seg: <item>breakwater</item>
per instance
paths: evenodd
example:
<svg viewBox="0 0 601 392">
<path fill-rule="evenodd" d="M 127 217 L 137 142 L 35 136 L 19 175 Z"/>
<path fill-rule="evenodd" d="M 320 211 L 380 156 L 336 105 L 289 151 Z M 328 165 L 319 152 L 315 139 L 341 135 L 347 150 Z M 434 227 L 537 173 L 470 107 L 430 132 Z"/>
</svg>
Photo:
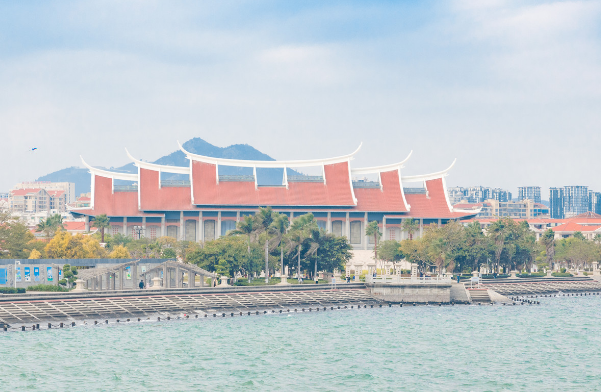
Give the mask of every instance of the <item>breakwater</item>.
<svg viewBox="0 0 601 392">
<path fill-rule="evenodd" d="M 226 314 L 244 314 L 269 311 L 276 311 L 294 309 L 342 306 L 374 305 L 382 302 L 372 296 L 364 284 L 347 284 L 338 286 L 324 285 L 304 285 L 214 288 L 204 289 L 176 289 L 155 291 L 147 290 L 136 290 L 105 292 L 5 295 L 0 297 L 0 324 L 6 324 L 68 322 L 84 319 L 93 320 L 120 319 L 147 317 L 176 317 L 181 315 L 207 317 Z"/>
</svg>

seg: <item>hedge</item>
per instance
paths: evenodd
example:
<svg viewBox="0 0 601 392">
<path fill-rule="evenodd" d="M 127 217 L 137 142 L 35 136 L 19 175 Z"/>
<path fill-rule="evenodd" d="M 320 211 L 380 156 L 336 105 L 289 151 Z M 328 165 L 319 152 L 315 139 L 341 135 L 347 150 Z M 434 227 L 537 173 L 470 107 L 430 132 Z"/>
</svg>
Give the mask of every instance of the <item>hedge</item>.
<svg viewBox="0 0 601 392">
<path fill-rule="evenodd" d="M 0 293 L 3 294 L 17 294 L 25 293 L 27 289 L 23 288 L 5 287 L 0 287 Z"/>
<path fill-rule="evenodd" d="M 30 286 L 25 290 L 30 291 L 34 291 L 53 292 L 67 292 L 70 290 L 61 286 L 46 284 L 39 284 L 37 285 Z"/>
<path fill-rule="evenodd" d="M 520 278 L 540 277 L 545 277 L 546 275 L 546 273 L 542 272 L 538 272 L 534 273 L 525 273 L 517 274 L 516 276 Z"/>
<path fill-rule="evenodd" d="M 573 275 L 569 273 L 553 272 L 552 275 L 554 277 L 572 277 Z"/>
</svg>

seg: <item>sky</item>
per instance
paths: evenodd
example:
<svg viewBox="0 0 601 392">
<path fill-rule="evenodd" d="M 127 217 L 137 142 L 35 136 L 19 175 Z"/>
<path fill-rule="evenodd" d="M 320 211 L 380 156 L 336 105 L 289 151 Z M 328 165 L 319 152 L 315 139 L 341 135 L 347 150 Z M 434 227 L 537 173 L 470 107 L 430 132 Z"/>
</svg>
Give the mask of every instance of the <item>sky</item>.
<svg viewBox="0 0 601 392">
<path fill-rule="evenodd" d="M 546 200 L 549 186 L 586 185 L 601 192 L 601 176 L 596 176 L 601 135 L 601 1 L 462 0 L 428 1 L 236 1 L 116 1 L 0 2 L 0 191 L 7 191 L 11 186 L 69 166 L 80 166 L 80 154 L 92 165 L 111 167 L 128 163 L 125 147 L 136 157 L 151 161 L 177 149 L 177 142 L 200 137 L 220 147 L 244 142 L 277 159 L 310 159 L 348 154 L 364 143 L 352 164 L 356 167 L 386 164 L 402 160 L 413 150 L 402 174 L 420 174 L 443 170 L 457 157 L 457 162 L 446 180 L 449 186 L 483 185 L 504 188 L 516 193 L 519 185 L 539 185 Z"/>
</svg>

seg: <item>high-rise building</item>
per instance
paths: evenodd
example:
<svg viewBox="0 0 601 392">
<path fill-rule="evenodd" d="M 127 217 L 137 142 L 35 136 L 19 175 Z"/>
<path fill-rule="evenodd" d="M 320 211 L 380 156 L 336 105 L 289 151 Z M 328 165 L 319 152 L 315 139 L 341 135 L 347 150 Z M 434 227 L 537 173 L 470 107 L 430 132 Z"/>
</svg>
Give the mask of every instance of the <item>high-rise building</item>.
<svg viewBox="0 0 601 392">
<path fill-rule="evenodd" d="M 593 212 L 597 214 L 601 214 L 601 192 L 595 192 L 591 190 L 589 190 L 588 195 L 588 211 Z"/>
<path fill-rule="evenodd" d="M 503 202 L 511 201 L 512 197 L 511 192 L 498 188 L 494 188 L 478 186 L 464 188 L 462 187 L 456 187 L 448 188 L 449 199 L 451 204 L 458 204 L 462 202 L 474 204 L 483 202 L 487 200 L 492 199 Z"/>
<path fill-rule="evenodd" d="M 531 200 L 535 202 L 536 203 L 541 203 L 541 198 L 540 187 L 538 186 L 526 186 L 522 187 L 518 187 L 519 194 L 518 199 L 518 200 L 522 201 L 523 200 Z"/>
<path fill-rule="evenodd" d="M 563 188 L 550 188 L 549 201 L 550 218 L 554 219 L 564 219 L 564 205 Z"/>
<path fill-rule="evenodd" d="M 564 186 L 563 198 L 564 204 L 564 218 L 570 218 L 578 215 L 587 212 L 589 207 L 588 196 L 588 186 Z"/>
</svg>

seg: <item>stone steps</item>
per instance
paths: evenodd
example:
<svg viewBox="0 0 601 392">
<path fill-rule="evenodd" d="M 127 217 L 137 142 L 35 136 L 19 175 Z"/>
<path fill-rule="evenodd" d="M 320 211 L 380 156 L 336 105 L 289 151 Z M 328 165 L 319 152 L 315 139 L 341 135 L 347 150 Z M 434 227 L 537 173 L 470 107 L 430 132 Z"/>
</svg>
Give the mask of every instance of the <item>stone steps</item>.
<svg viewBox="0 0 601 392">
<path fill-rule="evenodd" d="M 487 289 L 468 289 L 468 290 L 471 300 L 472 303 L 490 303 L 491 301 L 489 294 Z"/>
</svg>

